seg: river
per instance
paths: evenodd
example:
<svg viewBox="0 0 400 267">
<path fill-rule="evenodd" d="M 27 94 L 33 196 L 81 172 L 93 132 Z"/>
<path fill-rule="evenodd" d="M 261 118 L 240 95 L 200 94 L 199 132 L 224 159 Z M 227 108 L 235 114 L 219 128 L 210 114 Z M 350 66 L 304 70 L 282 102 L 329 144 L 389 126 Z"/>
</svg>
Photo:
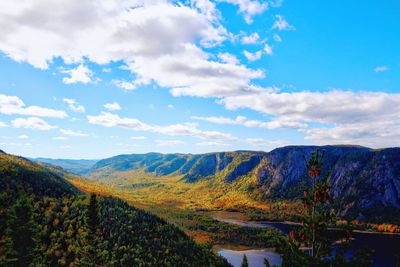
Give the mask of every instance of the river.
<svg viewBox="0 0 400 267">
<path fill-rule="evenodd" d="M 357 232 L 352 234 L 354 238 L 353 245 L 353 249 L 368 248 L 373 250 L 372 258 L 374 267 L 396 267 L 396 258 L 400 253 L 400 236 L 398 235 L 383 234 L 377 233 L 361 233 Z M 234 250 L 230 248 L 225 248 L 221 247 L 218 251 L 219 254 L 224 257 L 234 266 L 240 266 L 244 253 L 248 258 L 250 267 L 264 267 L 263 260 L 265 257 L 270 261 L 271 265 L 275 264 L 280 266 L 281 261 L 279 255 L 273 251 L 260 249 L 242 250 Z M 217 220 L 242 226 L 253 227 L 274 227 L 281 230 L 285 233 L 289 232 L 293 225 L 287 223 L 273 222 L 249 222 L 235 219 L 215 218 Z M 351 256 L 351 252 L 347 255 L 347 256 Z"/>
</svg>

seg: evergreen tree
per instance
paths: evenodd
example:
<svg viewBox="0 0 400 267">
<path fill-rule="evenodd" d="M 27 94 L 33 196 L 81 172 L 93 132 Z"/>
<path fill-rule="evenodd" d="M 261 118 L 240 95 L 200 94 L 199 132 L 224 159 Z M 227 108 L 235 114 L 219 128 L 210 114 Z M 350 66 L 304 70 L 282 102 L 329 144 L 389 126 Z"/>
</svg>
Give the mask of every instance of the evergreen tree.
<svg viewBox="0 0 400 267">
<path fill-rule="evenodd" d="M 248 267 L 249 265 L 248 264 L 248 260 L 246 254 L 244 254 L 243 259 L 241 266 L 242 267 Z"/>
<path fill-rule="evenodd" d="M 17 199 L 15 203 L 11 208 L 9 216 L 9 236 L 11 237 L 13 248 L 17 258 L 16 263 L 17 266 L 29 266 L 33 265 L 34 257 L 35 257 L 36 243 L 37 228 L 33 218 L 33 212 L 31 203 L 29 199 L 26 195 L 22 195 L 21 197 Z"/>
<path fill-rule="evenodd" d="M 277 250 L 282 256 L 282 267 L 318 266 L 356 266 L 372 266 L 368 253 L 360 253 L 358 250 L 355 257 L 347 262 L 344 254 L 349 245 L 351 229 L 344 229 L 341 231 L 329 231 L 328 226 L 336 224 L 331 207 L 333 200 L 329 194 L 330 188 L 328 182 L 330 172 L 321 175 L 325 152 L 316 150 L 311 155 L 310 159 L 305 159 L 307 169 L 310 180 L 310 188 L 305 189 L 302 201 L 308 212 L 302 218 L 302 225 L 297 229 L 290 231 L 289 239 L 278 239 L 275 241 Z M 336 247 L 336 254 L 332 256 L 333 243 L 340 238 L 343 240 L 342 244 Z M 310 249 L 303 251 L 300 246 L 305 246 Z"/>
<path fill-rule="evenodd" d="M 271 267 L 270 263 L 269 263 L 268 259 L 264 258 L 264 266 L 267 267 Z"/>
<path fill-rule="evenodd" d="M 100 222 L 99 215 L 99 207 L 96 193 L 95 195 L 93 192 L 90 196 L 89 203 L 86 213 L 86 226 L 87 230 L 86 235 L 83 241 L 81 255 L 82 253 L 81 260 L 76 264 L 79 266 L 91 266 L 95 265 L 101 261 L 98 256 L 98 247 L 100 243 L 98 238 L 99 226 Z"/>
<path fill-rule="evenodd" d="M 96 234 L 98 230 L 99 224 L 99 211 L 97 198 L 96 194 L 91 194 L 90 196 L 90 200 L 87 215 L 87 226 L 89 230 L 89 236 L 90 236 L 94 237 Z"/>
</svg>

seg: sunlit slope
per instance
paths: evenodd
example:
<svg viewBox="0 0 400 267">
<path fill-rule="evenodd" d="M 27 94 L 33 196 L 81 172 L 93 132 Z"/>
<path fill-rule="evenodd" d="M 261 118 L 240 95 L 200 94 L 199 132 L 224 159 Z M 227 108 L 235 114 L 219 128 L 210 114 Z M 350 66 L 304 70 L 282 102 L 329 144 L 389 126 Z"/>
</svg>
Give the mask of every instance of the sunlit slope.
<svg viewBox="0 0 400 267">
<path fill-rule="evenodd" d="M 162 154 L 154 153 L 144 154 L 122 155 L 98 161 L 91 170 L 88 178 L 120 191 L 141 204 L 174 205 L 178 207 L 197 209 L 229 209 L 268 206 L 269 201 L 290 200 L 300 197 L 305 186 L 310 183 L 305 166 L 304 157 L 309 157 L 313 150 L 320 149 L 326 151 L 323 172 L 331 171 L 330 182 L 332 194 L 335 198 L 335 205 L 342 215 L 352 218 L 365 219 L 373 221 L 386 221 L 397 222 L 400 217 L 400 148 L 392 148 L 377 150 L 354 146 L 288 146 L 268 152 L 245 151 L 210 153 L 197 155 L 187 154 Z"/>
</svg>

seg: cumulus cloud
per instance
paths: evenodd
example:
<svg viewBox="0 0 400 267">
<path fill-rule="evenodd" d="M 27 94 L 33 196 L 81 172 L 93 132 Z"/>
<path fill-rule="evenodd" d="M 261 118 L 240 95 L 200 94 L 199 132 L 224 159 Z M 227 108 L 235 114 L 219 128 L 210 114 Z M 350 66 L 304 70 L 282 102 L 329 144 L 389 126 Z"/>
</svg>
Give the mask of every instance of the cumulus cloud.
<svg viewBox="0 0 400 267">
<path fill-rule="evenodd" d="M 6 127 L 9 126 L 5 123 L 1 121 L 0 122 L 0 127 Z"/>
<path fill-rule="evenodd" d="M 27 135 L 19 135 L 18 138 L 21 139 L 27 139 L 30 137 Z"/>
<path fill-rule="evenodd" d="M 259 60 L 262 56 L 262 51 L 260 50 L 256 52 L 252 53 L 246 50 L 244 50 L 243 53 L 246 58 L 250 61 L 254 61 Z"/>
<path fill-rule="evenodd" d="M 94 124 L 101 125 L 107 127 L 120 127 L 138 131 L 151 132 L 173 136 L 189 136 L 201 139 L 220 140 L 227 141 L 235 140 L 238 139 L 230 134 L 228 134 L 215 131 L 205 131 L 198 129 L 196 124 L 191 123 L 177 124 L 168 125 L 164 126 L 156 125 L 151 125 L 134 118 L 121 117 L 115 114 L 110 113 L 106 112 L 102 112 L 99 116 L 87 116 L 89 123 Z"/>
<path fill-rule="evenodd" d="M 135 82 L 130 82 L 123 80 L 115 79 L 111 81 L 116 86 L 122 89 L 127 90 L 135 90 L 137 87 L 138 83 L 134 81 Z"/>
<path fill-rule="evenodd" d="M 63 102 L 67 103 L 69 108 L 73 111 L 75 112 L 79 112 L 83 113 L 85 112 L 85 108 L 84 106 L 79 104 L 75 99 L 71 99 L 65 98 L 64 97 Z"/>
<path fill-rule="evenodd" d="M 280 15 L 276 15 L 275 18 L 275 22 L 273 24 L 272 29 L 277 29 L 281 31 L 284 30 L 295 30 L 295 27 L 291 25 Z"/>
<path fill-rule="evenodd" d="M 218 58 L 224 63 L 235 65 L 238 65 L 240 63 L 237 57 L 234 55 L 230 53 L 224 52 L 226 53 L 220 53 L 218 54 Z"/>
<path fill-rule="evenodd" d="M 112 0 L 103 2 L 71 0 L 60 3 L 49 0 L 35 1 L 31 2 L 6 0 L 0 2 L 0 50 L 15 61 L 26 62 L 38 68 L 46 69 L 55 58 L 60 58 L 67 64 L 79 64 L 76 68 L 60 70 L 69 76 L 62 80 L 67 83 L 81 82 L 88 83 L 93 81 L 93 73 L 83 62 L 91 62 L 104 65 L 109 63 L 122 61 L 135 78 L 132 82 L 115 81 L 116 85 L 130 91 L 141 85 L 153 83 L 170 90 L 174 96 L 188 95 L 206 97 L 216 97 L 246 93 L 252 85 L 252 80 L 265 77 L 263 71 L 251 69 L 243 65 L 217 61 L 204 49 L 222 44 L 226 40 L 231 40 L 231 35 L 221 23 L 214 3 L 204 0 L 195 1 L 194 6 L 187 6 L 166 1 L 146 1 L 142 0 L 122 1 Z M 247 21 L 250 21 L 252 16 L 262 13 L 268 4 L 250 0 L 228 0 L 227 2 L 239 6 L 239 12 L 245 15 Z"/>
<path fill-rule="evenodd" d="M 268 8 L 268 3 L 260 1 L 254 0 L 220 0 L 218 1 L 225 2 L 236 5 L 239 7 L 239 13 L 243 14 L 246 23 L 251 24 L 253 21 L 253 16 L 261 14 Z"/>
<path fill-rule="evenodd" d="M 258 33 L 254 32 L 256 33 L 253 33 L 249 35 L 244 35 L 241 39 L 241 43 L 244 44 L 254 44 L 258 41 L 260 37 Z"/>
<path fill-rule="evenodd" d="M 269 44 L 265 44 L 264 46 L 264 50 L 267 55 L 272 55 L 273 53 L 272 48 Z"/>
<path fill-rule="evenodd" d="M 378 66 L 374 68 L 374 72 L 385 72 L 389 70 L 390 69 L 386 66 Z"/>
<path fill-rule="evenodd" d="M 46 108 L 41 107 L 37 106 L 26 106 L 24 102 L 20 98 L 16 96 L 11 96 L 0 94 L 0 113 L 8 115 L 24 115 L 41 117 L 64 118 L 68 116 L 64 111 Z"/>
<path fill-rule="evenodd" d="M 241 124 L 246 121 L 246 117 L 241 116 L 237 116 L 236 119 L 233 119 L 225 117 L 207 117 L 195 116 L 191 116 L 191 119 L 205 121 L 213 123 L 220 124 L 234 125 Z"/>
<path fill-rule="evenodd" d="M 273 120 L 269 121 L 251 120 L 243 116 L 238 116 L 234 119 L 229 118 L 225 117 L 207 117 L 191 116 L 192 119 L 205 121 L 218 124 L 235 125 L 241 125 L 250 128 L 278 129 L 280 128 L 293 129 L 304 129 L 308 127 L 307 124 L 295 121 L 292 121 L 288 119 L 280 118 Z"/>
<path fill-rule="evenodd" d="M 104 106 L 104 108 L 108 109 L 106 110 L 114 111 L 121 110 L 121 107 L 119 103 L 117 102 L 113 102 L 111 103 L 106 103 Z"/>
<path fill-rule="evenodd" d="M 30 117 L 28 118 L 18 118 L 11 121 L 12 126 L 16 128 L 25 128 L 29 129 L 46 130 L 50 130 L 56 128 L 57 128 L 57 126 L 53 126 L 47 123 L 47 122 L 40 118 L 34 117 Z"/>
<path fill-rule="evenodd" d="M 396 125 L 400 125 L 400 94 L 392 94 L 380 92 L 359 92 L 332 90 L 325 92 L 308 92 L 308 91 L 288 93 L 268 92 L 264 92 L 242 96 L 227 97 L 219 101 L 229 109 L 249 108 L 274 117 L 279 121 L 284 121 L 310 124 L 314 122 L 322 125 L 310 127 L 305 131 L 306 137 L 319 143 L 350 143 L 376 147 L 380 144 L 380 146 L 393 145 L 399 143 L 400 139 L 400 128 Z"/>
<path fill-rule="evenodd" d="M 75 68 L 69 69 L 64 69 L 60 70 L 61 73 L 69 75 L 69 77 L 65 77 L 62 79 L 63 83 L 68 84 L 81 83 L 85 84 L 93 82 L 93 72 L 86 66 L 82 64 L 81 64 Z"/>
</svg>

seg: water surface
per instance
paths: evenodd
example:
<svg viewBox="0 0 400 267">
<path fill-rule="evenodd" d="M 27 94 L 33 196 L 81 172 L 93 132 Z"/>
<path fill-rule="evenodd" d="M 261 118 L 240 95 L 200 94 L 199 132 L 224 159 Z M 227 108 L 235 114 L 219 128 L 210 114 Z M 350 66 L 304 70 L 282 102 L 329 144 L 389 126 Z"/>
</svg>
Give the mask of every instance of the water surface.
<svg viewBox="0 0 400 267">
<path fill-rule="evenodd" d="M 354 250 L 365 248 L 373 250 L 372 258 L 374 267 L 395 267 L 397 258 L 400 253 L 400 236 L 380 233 L 353 233 L 354 241 L 352 241 L 353 246 L 353 250 L 346 254 L 350 258 Z M 242 226 L 253 227 L 273 227 L 278 229 L 287 234 L 292 229 L 297 225 L 293 224 L 278 222 L 249 222 L 235 219 L 215 218 L 217 220 Z M 232 256 L 232 253 L 225 253 L 223 256 L 229 260 L 227 257 L 236 257 L 231 260 L 233 261 L 236 259 L 237 256 Z M 250 267 L 254 267 L 263 266 L 263 265 L 250 265 Z M 259 264 L 256 259 L 254 264 Z"/>
</svg>

